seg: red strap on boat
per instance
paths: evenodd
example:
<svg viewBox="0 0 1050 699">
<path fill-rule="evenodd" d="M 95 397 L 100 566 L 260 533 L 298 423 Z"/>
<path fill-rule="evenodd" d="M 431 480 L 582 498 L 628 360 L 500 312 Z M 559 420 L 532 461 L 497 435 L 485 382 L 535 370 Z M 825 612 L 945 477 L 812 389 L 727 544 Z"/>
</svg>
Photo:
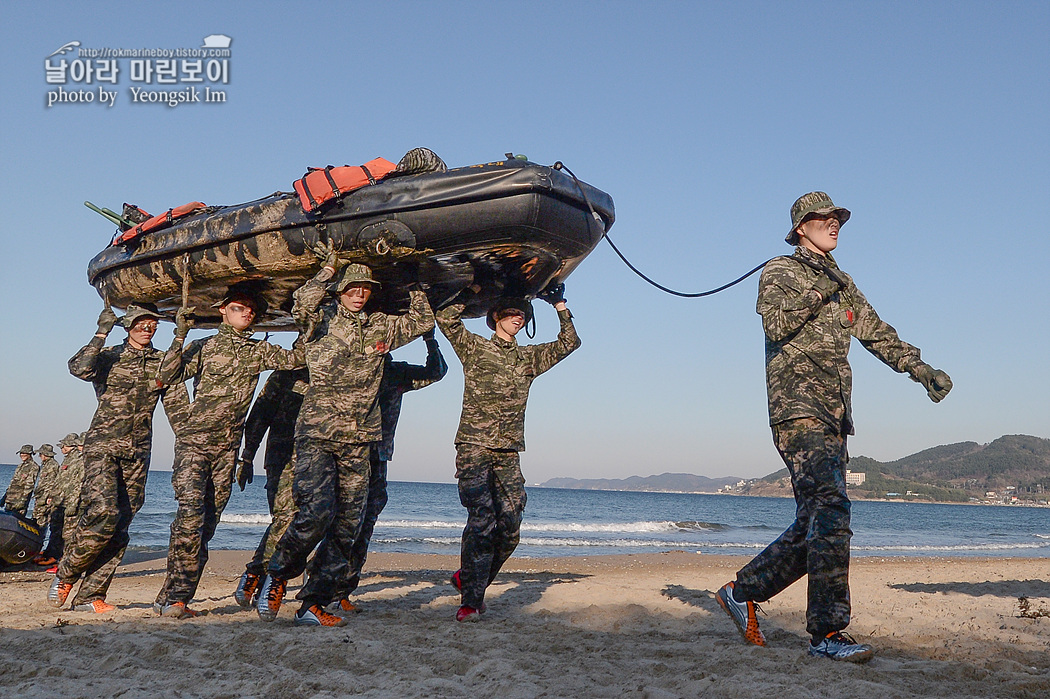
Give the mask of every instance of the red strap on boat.
<svg viewBox="0 0 1050 699">
<path fill-rule="evenodd" d="M 164 213 L 153 217 L 121 233 L 114 238 L 112 245 L 125 243 L 145 233 L 168 227 L 176 220 L 190 215 L 206 207 L 204 202 L 193 202 L 168 210 Z"/>
<path fill-rule="evenodd" d="M 294 182 L 293 186 L 305 211 L 310 212 L 330 201 L 362 187 L 376 184 L 380 180 L 396 168 L 395 164 L 382 158 L 376 158 L 361 166 L 330 166 L 323 168 L 309 168 L 307 173 L 300 179 Z"/>
</svg>

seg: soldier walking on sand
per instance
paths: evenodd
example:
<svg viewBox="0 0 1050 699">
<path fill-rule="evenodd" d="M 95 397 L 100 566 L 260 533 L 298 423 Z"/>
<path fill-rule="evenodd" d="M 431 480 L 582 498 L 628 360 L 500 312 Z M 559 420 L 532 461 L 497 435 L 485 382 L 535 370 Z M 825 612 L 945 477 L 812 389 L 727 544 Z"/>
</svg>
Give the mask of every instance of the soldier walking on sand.
<svg viewBox="0 0 1050 699">
<path fill-rule="evenodd" d="M 391 359 L 390 354 L 386 355 L 384 372 L 379 391 L 379 400 L 382 423 L 382 439 L 371 446 L 370 455 L 370 473 L 366 508 L 361 529 L 352 546 L 350 558 L 337 576 L 338 581 L 330 605 L 332 611 L 350 613 L 356 612 L 357 608 L 348 598 L 357 589 L 375 525 L 388 500 L 387 487 L 388 463 L 393 454 L 395 433 L 405 393 L 423 388 L 442 379 L 449 369 L 440 351 L 433 328 L 423 335 L 428 353 L 425 365 L 416 365 Z M 322 550 L 330 545 L 327 540 L 321 543 Z M 318 555 L 326 556 L 331 554 L 319 551 Z"/>
<path fill-rule="evenodd" d="M 9 511 L 25 516 L 36 485 L 40 465 L 32 458 L 36 452 L 32 445 L 28 444 L 22 446 L 18 453 L 21 460 L 17 466 L 3 498 L 0 498 L 0 506 Z"/>
<path fill-rule="evenodd" d="M 53 554 L 54 549 L 62 550 L 61 516 L 55 523 L 53 518 L 56 513 L 58 499 L 57 484 L 60 465 L 54 458 L 55 454 L 53 446 L 46 442 L 37 450 L 41 457 L 40 475 L 34 493 L 33 517 L 43 532 L 48 530 L 48 544 L 45 550 L 33 560 L 37 565 L 46 566 L 54 565 L 57 561 Z"/>
<path fill-rule="evenodd" d="M 115 607 L 104 600 L 129 541 L 128 530 L 132 520 L 143 504 L 152 443 L 152 418 L 158 400 L 162 399 L 171 423 L 173 414 L 185 410 L 188 397 L 184 385 L 166 388 L 158 379 L 162 354 L 150 344 L 161 315 L 154 306 L 147 304 L 130 304 L 121 322 L 128 334 L 124 344 L 104 348 L 105 339 L 119 319 L 108 305 L 100 315 L 96 335 L 69 362 L 70 374 L 92 383 L 99 403 L 85 439 L 85 480 L 82 492 L 82 512 L 74 541 L 69 541 L 47 595 L 48 602 L 55 607 L 63 607 L 75 583 L 85 576 L 73 603 L 75 611 L 111 612 Z"/>
<path fill-rule="evenodd" d="M 58 472 L 53 501 L 53 509 L 51 519 L 52 537 L 44 554 L 55 559 L 61 559 L 64 552 L 65 543 L 73 540 L 79 513 L 80 493 L 84 476 L 83 456 L 78 444 L 82 441 L 78 433 L 70 433 L 57 443 L 63 455 L 63 460 Z"/>
<path fill-rule="evenodd" d="M 434 318 L 425 294 L 416 284 L 409 288 L 409 313 L 399 316 L 364 310 L 377 285 L 367 265 L 348 264 L 338 276 L 332 290 L 336 297 L 325 299 L 328 283 L 336 275 L 341 260 L 329 249 L 322 270 L 294 293 L 293 316 L 301 327 L 311 329 L 304 345 L 311 381 L 296 425 L 293 493 L 297 514 L 276 548 L 258 595 L 256 610 L 265 622 L 277 618 L 288 580 L 303 574 L 311 550 L 326 537 L 330 540 L 332 557 L 315 556 L 310 563 L 308 581 L 297 596 L 303 603 L 296 615 L 296 623 L 307 625 L 342 626 L 346 621 L 323 610 L 334 594 L 339 568 L 351 555 L 351 548 L 361 528 L 368 490 L 370 445 L 382 438 L 378 395 L 386 353 L 411 341 L 433 327 Z"/>
<path fill-rule="evenodd" d="M 851 621 L 848 576 L 850 552 L 850 501 L 846 491 L 847 435 L 855 434 L 851 410 L 851 372 L 847 357 L 852 337 L 857 338 L 866 349 L 898 373 L 906 373 L 924 386 L 933 402 L 942 400 L 953 386 L 947 374 L 921 361 L 919 349 L 900 340 L 894 328 L 882 321 L 849 276 L 839 269 L 831 253 L 837 246 L 840 228 L 850 217 L 850 211 L 834 205 L 826 193 L 814 191 L 799 198 L 791 208 L 791 229 L 785 240 L 796 247 L 793 256 L 776 258 L 766 265 L 761 278 L 757 306 L 765 334 L 767 388 L 770 420 L 775 444 L 789 471 L 797 507 L 795 522 L 716 593 L 717 600 L 749 643 L 766 645 L 756 618 L 757 603 L 768 600 L 808 574 L 807 630 L 812 636 L 809 655 L 853 662 L 865 662 L 875 654 L 871 645 L 858 643 L 843 631 Z"/>
<path fill-rule="evenodd" d="M 194 596 L 208 558 L 208 546 L 231 494 L 238 447 L 241 441 L 244 421 L 261 372 L 268 370 L 289 370 L 304 366 L 302 349 L 285 349 L 269 342 L 252 339 L 252 323 L 267 310 L 265 300 L 246 285 L 233 285 L 217 305 L 223 321 L 216 334 L 191 342 L 184 350 L 183 343 L 192 323 L 190 317 L 194 308 L 181 308 L 178 313 L 175 337 L 162 362 L 159 379 L 168 386 L 192 379 L 194 394 L 188 413 L 176 436 L 172 483 L 178 506 L 172 525 L 167 564 L 167 576 L 154 605 L 161 615 L 174 618 L 192 617 L 198 614 L 188 606 Z"/>
<path fill-rule="evenodd" d="M 277 543 L 295 516 L 295 509 L 292 493 L 292 470 L 295 426 L 309 381 L 309 371 L 305 368 L 291 370 L 274 371 L 263 385 L 247 417 L 244 430 L 244 443 L 238 463 L 237 483 L 242 491 L 247 483 L 253 482 L 253 461 L 265 433 L 266 445 L 264 461 L 267 498 L 271 521 L 263 535 L 252 559 L 246 566 L 234 594 L 235 601 L 243 608 L 251 607 Z"/>
<path fill-rule="evenodd" d="M 532 305 L 522 299 L 503 299 L 490 310 L 486 323 L 495 332 L 489 340 L 467 330 L 460 319 L 466 305 L 458 302 L 439 311 L 436 321 L 464 366 L 464 393 L 461 418 L 455 441 L 457 451 L 456 468 L 461 503 L 469 513 L 462 537 L 461 568 L 452 576 L 452 584 L 461 591 L 462 598 L 456 621 L 477 621 L 485 610 L 484 593 L 518 544 L 520 527 L 526 502 L 526 494 L 518 453 L 525 450 L 524 427 L 526 404 L 532 381 L 581 346 L 563 295 L 564 285 L 559 284 L 540 295 L 557 309 L 561 329 L 556 341 L 520 347 L 514 337 L 532 318 Z M 473 284 L 470 290 L 477 294 L 481 288 Z"/>
</svg>

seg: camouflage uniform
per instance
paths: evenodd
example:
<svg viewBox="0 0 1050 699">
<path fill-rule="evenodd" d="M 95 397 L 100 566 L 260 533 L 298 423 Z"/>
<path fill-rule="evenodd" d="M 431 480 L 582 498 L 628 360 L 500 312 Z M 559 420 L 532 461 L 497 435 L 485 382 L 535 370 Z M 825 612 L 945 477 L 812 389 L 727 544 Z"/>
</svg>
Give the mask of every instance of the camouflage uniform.
<svg viewBox="0 0 1050 699">
<path fill-rule="evenodd" d="M 361 526 L 368 491 L 370 444 L 382 438 L 378 395 L 386 353 L 411 341 L 433 327 L 433 315 L 424 292 L 416 288 L 409 291 L 410 305 L 407 315 L 395 316 L 379 312 L 350 312 L 334 297 L 323 303 L 332 269 L 327 266 L 295 292 L 292 313 L 300 327 L 312 329 L 304 348 L 311 379 L 296 426 L 293 495 L 298 512 L 276 548 L 267 571 L 275 579 L 287 580 L 302 574 L 310 551 L 327 536 L 332 556 L 315 555 L 310 564 L 308 581 L 297 596 L 308 604 L 327 604 L 333 593 L 341 565 L 345 565 Z"/>
<path fill-rule="evenodd" d="M 514 339 L 505 340 L 494 334 L 489 340 L 467 331 L 460 318 L 465 306 L 457 303 L 438 312 L 437 322 L 463 364 L 464 390 L 461 419 L 455 439 L 457 450 L 456 466 L 461 504 L 468 509 L 468 519 L 462 536 L 461 563 L 462 605 L 482 609 L 486 589 L 517 546 L 526 497 L 518 453 L 525 450 L 524 431 L 525 409 L 531 382 L 581 346 L 568 309 L 559 312 L 560 332 L 555 342 L 520 347 Z"/>
<path fill-rule="evenodd" d="M 273 372 L 257 396 L 245 423 L 241 460 L 252 462 L 264 435 L 268 432 L 264 463 L 268 504 L 272 519 L 263 536 L 252 560 L 246 565 L 246 571 L 253 575 L 262 576 L 278 542 L 294 517 L 295 509 L 291 493 L 291 465 L 293 458 L 295 425 L 309 381 L 308 369 Z"/>
<path fill-rule="evenodd" d="M 191 602 L 208 558 L 208 545 L 231 494 L 237 455 L 245 418 L 261 372 L 268 370 L 289 370 L 304 366 L 302 349 L 289 350 L 267 342 L 252 339 L 252 330 L 239 331 L 223 322 L 215 335 L 189 343 L 183 350 L 183 338 L 176 337 L 162 361 L 160 379 L 169 386 L 193 379 L 193 398 L 189 411 L 176 436 L 172 483 L 178 506 L 171 530 L 166 579 L 157 599 L 159 605 Z"/>
<path fill-rule="evenodd" d="M 187 409 L 188 397 L 184 384 L 165 388 L 158 376 L 163 353 L 151 346 L 138 350 L 128 343 L 104 348 L 105 339 L 97 335 L 69 360 L 69 370 L 73 376 L 93 383 L 99 403 L 85 439 L 84 462 L 85 477 L 81 495 L 81 513 L 75 539 L 67 542 L 65 554 L 59 564 L 57 576 L 63 583 L 75 583 L 82 574 L 86 576 L 73 602 L 73 606 L 104 598 L 129 541 L 128 527 L 143 503 L 152 443 L 152 420 L 157 401 L 162 398 L 170 422 L 176 423 L 172 416 Z"/>
<path fill-rule="evenodd" d="M 18 464 L 12 477 L 7 490 L 0 503 L 5 509 L 25 516 L 36 484 L 40 466 L 31 456 L 36 453 L 31 445 L 24 445 L 18 454 L 23 455 L 28 457 Z"/>
<path fill-rule="evenodd" d="M 765 338 L 768 405 L 775 444 L 790 473 L 797 506 L 795 521 L 781 536 L 738 572 L 735 587 L 737 600 L 764 602 L 807 574 L 809 578 L 807 630 L 817 638 L 845 628 L 850 620 L 848 573 L 850 550 L 850 504 L 844 480 L 847 461 L 846 436 L 854 433 L 851 405 L 851 373 L 847 355 L 854 336 L 866 349 L 897 372 L 912 372 L 922 363 L 918 349 L 900 340 L 893 327 L 882 321 L 847 274 L 848 284 L 825 301 L 815 285 L 826 274 L 807 265 L 806 261 L 837 268 L 832 256 L 822 257 L 800 245 L 792 257 L 779 257 L 767 264 L 761 277 L 757 311 L 762 317 Z"/>
<path fill-rule="evenodd" d="M 368 548 L 375 525 L 388 500 L 387 491 L 388 461 L 392 458 L 395 432 L 401 409 L 403 396 L 407 392 L 423 388 L 442 379 L 447 372 L 448 367 L 442 356 L 436 338 L 426 338 L 428 352 L 427 361 L 424 366 L 392 361 L 388 354 L 379 393 L 379 402 L 382 419 L 382 440 L 372 445 L 370 457 L 370 475 L 365 513 L 360 532 L 354 542 L 349 560 L 340 572 L 336 589 L 330 601 L 338 601 L 348 596 L 358 587 Z M 321 545 L 322 549 L 330 544 L 327 539 Z"/>
<path fill-rule="evenodd" d="M 80 496 L 84 478 L 84 458 L 81 450 L 82 440 L 78 434 L 71 434 L 59 442 L 60 446 L 71 446 L 72 450 L 65 454 L 58 477 L 58 489 L 63 513 L 62 536 L 63 542 L 72 542 L 74 538 L 80 513 Z M 56 558 L 61 558 L 61 550 L 57 555 L 51 554 Z"/>
<path fill-rule="evenodd" d="M 34 494 L 33 519 L 43 528 L 48 526 L 51 514 L 55 506 L 57 480 L 60 465 L 54 458 L 53 447 L 49 444 L 43 444 L 38 451 L 41 456 L 41 462 L 39 475 Z"/>
</svg>

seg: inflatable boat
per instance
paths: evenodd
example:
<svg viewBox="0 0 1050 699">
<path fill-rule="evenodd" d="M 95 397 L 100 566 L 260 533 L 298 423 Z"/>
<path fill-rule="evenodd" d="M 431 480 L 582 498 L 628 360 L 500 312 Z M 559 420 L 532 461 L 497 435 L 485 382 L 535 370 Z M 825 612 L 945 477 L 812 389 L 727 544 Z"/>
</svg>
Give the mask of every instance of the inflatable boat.
<svg viewBox="0 0 1050 699">
<path fill-rule="evenodd" d="M 438 158 L 442 171 L 403 175 L 396 172 L 315 207 L 299 192 L 281 192 L 237 206 L 192 206 L 149 232 L 119 231 L 113 243 L 90 261 L 87 278 L 106 302 L 121 309 L 133 302 L 154 302 L 163 313 L 174 313 L 186 293 L 189 305 L 196 306 L 197 327 L 215 327 L 221 318 L 213 307 L 230 285 L 241 282 L 255 283 L 270 307 L 255 325 L 259 330 L 293 330 L 290 314 L 292 292 L 321 268 L 315 249 L 328 243 L 354 260 L 369 263 L 382 288 L 375 301 L 383 311 L 400 312 L 407 308 L 407 285 L 418 276 L 436 310 L 474 281 L 482 288 L 465 314 L 482 316 L 499 296 L 533 297 L 550 284 L 564 281 L 593 249 L 614 222 L 613 200 L 607 193 L 575 179 L 557 166 L 544 166 L 514 157 L 495 162 L 447 170 Z"/>
</svg>

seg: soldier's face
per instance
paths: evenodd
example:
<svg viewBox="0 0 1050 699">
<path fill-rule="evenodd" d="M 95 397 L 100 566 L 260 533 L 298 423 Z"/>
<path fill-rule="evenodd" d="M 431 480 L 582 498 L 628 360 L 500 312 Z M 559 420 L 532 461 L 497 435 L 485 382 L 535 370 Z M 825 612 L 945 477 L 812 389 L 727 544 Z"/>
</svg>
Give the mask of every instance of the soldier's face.
<svg viewBox="0 0 1050 699">
<path fill-rule="evenodd" d="M 151 340 L 157 329 L 157 319 L 152 317 L 144 317 L 137 320 L 128 331 L 128 339 L 130 344 L 137 349 L 143 349 L 150 344 Z"/>
<path fill-rule="evenodd" d="M 515 313 L 514 314 L 505 316 L 496 322 L 497 334 L 501 334 L 509 338 L 513 337 L 525 326 L 525 318 L 523 314 Z"/>
<path fill-rule="evenodd" d="M 800 242 L 803 246 L 820 255 L 825 255 L 836 248 L 841 224 L 835 216 L 812 218 L 800 224 L 799 229 Z"/>
<path fill-rule="evenodd" d="M 255 310 L 249 305 L 235 301 L 231 301 L 219 309 L 224 322 L 230 325 L 239 331 L 243 331 L 249 328 L 255 320 Z"/>
<path fill-rule="evenodd" d="M 24 462 L 29 460 L 31 456 L 30 454 L 22 453 L 20 453 L 21 460 Z"/>
<path fill-rule="evenodd" d="M 340 295 L 340 303 L 348 310 L 355 313 L 361 310 L 365 305 L 369 299 L 372 291 L 370 284 L 356 282 L 349 285 Z"/>
<path fill-rule="evenodd" d="M 63 446 L 61 447 L 60 448 L 62 453 L 65 455 L 72 451 L 73 447 L 69 446 Z"/>
</svg>

